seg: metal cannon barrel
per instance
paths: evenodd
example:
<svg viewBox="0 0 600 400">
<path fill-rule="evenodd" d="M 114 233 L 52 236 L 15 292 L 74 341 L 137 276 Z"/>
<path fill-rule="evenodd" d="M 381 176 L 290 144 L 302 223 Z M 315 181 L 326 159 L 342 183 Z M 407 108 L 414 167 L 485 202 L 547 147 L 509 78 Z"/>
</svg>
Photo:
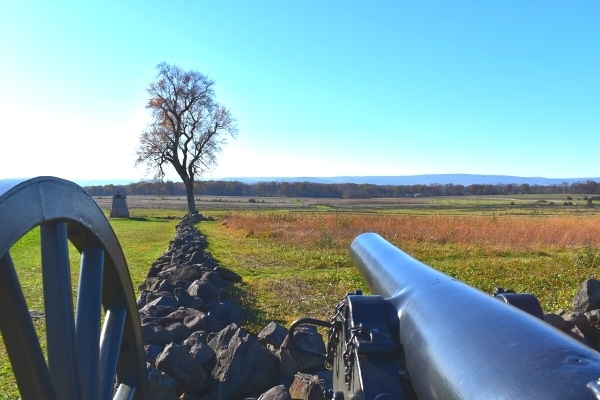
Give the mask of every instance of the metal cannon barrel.
<svg viewBox="0 0 600 400">
<path fill-rule="evenodd" d="M 539 319 L 432 268 L 411 257 L 375 233 L 363 233 L 352 242 L 350 253 L 357 268 L 372 292 L 382 296 L 397 312 L 399 322 L 397 342 L 401 344 L 411 383 L 419 399 L 599 399 L 600 354 Z"/>
</svg>

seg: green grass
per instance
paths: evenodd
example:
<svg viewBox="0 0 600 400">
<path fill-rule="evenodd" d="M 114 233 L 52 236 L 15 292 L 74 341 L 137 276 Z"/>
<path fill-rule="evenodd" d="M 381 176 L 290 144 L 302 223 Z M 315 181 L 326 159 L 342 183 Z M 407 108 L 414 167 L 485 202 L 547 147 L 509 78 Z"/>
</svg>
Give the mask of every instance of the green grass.
<svg viewBox="0 0 600 400">
<path fill-rule="evenodd" d="M 178 220 L 153 218 L 153 216 L 148 218 L 132 219 L 114 219 L 110 220 L 111 225 L 117 236 L 121 245 L 130 273 L 136 295 L 139 294 L 138 286 L 145 280 L 152 263 L 157 257 L 166 251 L 169 243 L 175 236 L 175 227 L 180 221 Z"/>
<path fill-rule="evenodd" d="M 252 226 L 234 228 L 226 218 L 221 222 L 201 222 L 200 228 L 208 237 L 209 249 L 222 264 L 234 270 L 244 277 L 244 283 L 236 290 L 241 304 L 249 314 L 250 329 L 257 332 L 272 320 L 287 326 L 296 318 L 309 316 L 328 320 L 332 315 L 335 305 L 350 291 L 357 289 L 368 291 L 349 258 L 350 239 L 339 240 L 340 233 L 308 223 L 313 214 L 292 215 L 274 214 L 266 219 L 283 221 L 277 226 L 259 228 Z M 574 247 L 531 246 L 524 249 L 488 245 L 485 236 L 491 232 L 482 232 L 481 244 L 458 245 L 449 241 L 438 241 L 425 237 L 418 240 L 393 239 L 394 244 L 418 260 L 489 294 L 497 287 L 535 294 L 546 312 L 570 309 L 572 300 L 582 281 L 599 276 L 600 256 L 598 245 L 586 248 Z M 364 217 L 359 216 L 349 224 L 364 224 Z M 421 223 L 436 223 L 436 219 L 425 218 Z M 300 230 L 300 235 L 290 234 L 290 230 Z M 537 220 L 523 219 L 524 224 Z"/>
<path fill-rule="evenodd" d="M 589 278 L 598 278 L 598 269 L 594 262 L 583 261 L 578 263 L 576 258 L 581 258 L 581 250 L 568 251 L 557 249 L 549 249 L 532 252 L 506 251 L 499 252 L 489 251 L 481 247 L 474 247 L 467 249 L 458 249 L 450 244 L 421 243 L 408 246 L 407 251 L 417 259 L 443 272 L 487 293 L 491 293 L 496 287 L 534 294 L 539 299 L 543 309 L 547 312 L 553 312 L 562 309 L 571 309 L 572 300 L 578 289 L 581 282 Z"/>
<path fill-rule="evenodd" d="M 327 241 L 309 247 L 296 245 L 292 243 L 277 243 L 267 238 L 249 235 L 229 234 L 228 229 L 218 221 L 213 222 L 201 222 L 199 228 L 209 239 L 209 250 L 222 265 L 235 271 L 243 277 L 243 283 L 232 289 L 235 297 L 247 315 L 246 327 L 252 332 L 257 333 L 271 321 L 275 321 L 287 326 L 296 319 L 302 317 L 315 317 L 329 320 L 336 305 L 351 291 L 364 288 L 364 283 L 353 266 L 346 249 L 330 247 Z"/>
</svg>

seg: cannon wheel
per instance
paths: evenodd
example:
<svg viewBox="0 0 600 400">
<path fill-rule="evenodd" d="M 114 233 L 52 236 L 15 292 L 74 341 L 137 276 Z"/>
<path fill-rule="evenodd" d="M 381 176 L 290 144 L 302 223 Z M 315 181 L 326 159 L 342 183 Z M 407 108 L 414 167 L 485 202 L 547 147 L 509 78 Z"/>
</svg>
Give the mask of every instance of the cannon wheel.
<svg viewBox="0 0 600 400">
<path fill-rule="evenodd" d="M 39 177 L 34 179 L 0 181 L 0 329 L 22 399 L 144 399 L 148 397 L 147 374 L 139 319 L 132 284 L 121 247 L 107 219 L 91 197 L 74 183 L 53 177 Z M 41 275 L 44 297 L 47 360 L 34 327 L 10 253 L 11 247 L 25 234 L 38 226 L 40 231 Z M 71 281 L 68 241 L 73 244 L 80 256 L 80 269 L 76 300 Z"/>
</svg>

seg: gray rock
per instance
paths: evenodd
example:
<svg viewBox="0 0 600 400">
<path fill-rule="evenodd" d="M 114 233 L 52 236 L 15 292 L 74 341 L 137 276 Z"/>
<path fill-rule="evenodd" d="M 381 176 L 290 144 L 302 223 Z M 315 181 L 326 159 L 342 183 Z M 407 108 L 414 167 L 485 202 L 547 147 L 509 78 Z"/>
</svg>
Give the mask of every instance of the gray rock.
<svg viewBox="0 0 600 400">
<path fill-rule="evenodd" d="M 156 322 L 151 322 L 141 325 L 141 331 L 144 345 L 158 344 L 159 345 L 165 345 L 172 342 L 174 338 L 173 333 L 165 329 L 163 326 Z"/>
<path fill-rule="evenodd" d="M 573 326 L 567 333 L 572 337 L 576 339 L 582 343 L 588 346 L 592 347 L 592 344 L 588 338 L 586 338 L 582 331 L 576 326 Z"/>
<path fill-rule="evenodd" d="M 281 373 L 288 377 L 293 377 L 298 372 L 313 372 L 325 369 L 324 359 L 308 355 L 299 351 L 297 347 L 290 342 L 289 333 L 282 344 L 278 354 L 281 361 Z M 314 326 L 298 326 L 294 332 L 294 339 L 297 345 L 305 349 L 324 354 L 325 352 L 325 345 L 321 336 Z"/>
<path fill-rule="evenodd" d="M 222 302 L 213 302 L 209 303 L 205 306 L 205 310 L 207 310 L 209 315 L 213 317 L 218 324 L 217 330 L 223 329 L 223 328 L 232 323 L 240 326 L 243 320 L 243 314 L 241 310 L 230 301 L 227 300 Z"/>
<path fill-rule="evenodd" d="M 164 266 L 156 265 L 157 266 L 152 266 L 144 283 L 144 288 L 150 291 L 154 291 L 156 289 L 158 280 L 159 280 L 156 276 L 157 273 L 164 268 Z"/>
<path fill-rule="evenodd" d="M 184 323 L 188 328 L 191 332 L 200 331 L 209 332 L 214 332 L 218 331 L 218 324 L 213 317 L 207 314 L 202 312 L 198 312 L 198 314 L 189 316 L 184 319 Z"/>
<path fill-rule="evenodd" d="M 600 311 L 599 309 L 595 309 L 585 313 L 584 314 L 589 323 L 597 329 L 600 327 Z"/>
<path fill-rule="evenodd" d="M 197 310 L 189 308 L 179 308 L 171 313 L 164 317 L 164 321 L 168 321 L 168 323 L 180 322 L 184 322 L 184 320 L 188 317 L 200 314 L 201 312 Z"/>
<path fill-rule="evenodd" d="M 200 298 L 206 304 L 213 302 L 219 302 L 220 299 L 218 290 L 212 282 L 208 280 L 202 279 L 195 279 L 190 285 L 187 290 L 190 295 Z"/>
<path fill-rule="evenodd" d="M 138 311 L 141 319 L 147 318 L 151 318 L 155 319 L 162 318 L 167 316 L 176 310 L 176 308 L 168 306 L 156 306 L 149 304 L 148 304 Z"/>
<path fill-rule="evenodd" d="M 180 247 L 180 251 L 181 253 L 185 253 L 187 254 L 193 252 L 197 248 L 196 243 L 190 242 L 191 243 L 186 243 Z"/>
<path fill-rule="evenodd" d="M 145 354 L 145 358 L 146 362 L 151 363 L 149 364 L 155 365 L 156 359 L 159 354 L 164 350 L 164 346 L 155 344 L 151 344 L 153 345 L 146 345 L 144 346 Z"/>
<path fill-rule="evenodd" d="M 581 284 L 579 290 L 573 299 L 572 306 L 573 311 L 585 312 L 590 311 L 596 309 L 600 309 L 600 281 L 592 278 L 588 279 Z"/>
<path fill-rule="evenodd" d="M 195 345 L 198 341 L 206 343 L 208 334 L 206 332 L 200 331 L 196 331 L 192 333 L 191 333 L 189 337 L 182 343 L 187 346 L 190 348 Z"/>
<path fill-rule="evenodd" d="M 201 309 L 205 302 L 199 297 L 190 295 L 185 289 L 181 287 L 174 288 L 174 294 L 178 304 L 181 307 L 196 309 Z"/>
<path fill-rule="evenodd" d="M 167 280 L 162 280 L 164 281 L 161 281 L 158 287 L 158 291 L 164 292 L 168 293 L 172 295 L 174 294 L 175 285 L 171 282 Z"/>
<path fill-rule="evenodd" d="M 45 312 L 43 311 L 33 310 L 29 310 L 29 314 L 32 319 L 38 319 L 45 318 Z"/>
<path fill-rule="evenodd" d="M 567 311 L 563 313 L 562 312 L 561 317 L 565 320 L 565 324 L 562 329 L 567 332 L 571 330 L 576 325 L 581 331 L 585 333 L 589 327 L 589 323 L 584 313 L 576 311 Z"/>
<path fill-rule="evenodd" d="M 177 394 L 178 383 L 168 375 L 158 370 L 151 364 L 147 362 L 149 398 L 156 400 L 177 400 L 180 398 Z"/>
<path fill-rule="evenodd" d="M 138 310 L 145 306 L 148 302 L 148 297 L 152 292 L 149 290 L 142 290 L 139 296 L 136 301 L 137 307 Z"/>
<path fill-rule="evenodd" d="M 211 261 L 211 257 L 206 253 L 202 251 L 196 251 L 191 255 L 190 262 L 192 264 L 202 264 Z"/>
<path fill-rule="evenodd" d="M 188 338 L 191 332 L 183 323 L 179 322 L 175 322 L 167 326 L 165 329 L 173 334 L 173 342 L 177 343 L 181 343 Z"/>
<path fill-rule="evenodd" d="M 209 389 L 209 378 L 201 365 L 190 355 L 187 346 L 180 346 L 174 343 L 170 343 L 165 348 L 163 352 L 157 357 L 156 364 L 156 369 L 167 374 L 176 381 L 179 385 L 181 392 L 186 392 L 196 396 L 201 395 Z"/>
<path fill-rule="evenodd" d="M 171 275 L 180 267 L 180 262 L 176 260 L 172 260 L 172 262 L 167 266 L 162 269 L 157 275 L 161 280 L 168 279 L 170 279 Z"/>
<path fill-rule="evenodd" d="M 565 321 L 560 315 L 552 313 L 546 313 L 544 316 L 544 320 L 549 324 L 560 330 L 562 330 L 565 324 Z"/>
<path fill-rule="evenodd" d="M 292 400 L 290 394 L 285 385 L 279 385 L 270 389 L 259 397 L 258 400 Z"/>
<path fill-rule="evenodd" d="M 288 329 L 281 325 L 275 322 L 270 322 L 258 335 L 257 337 L 260 343 L 264 346 L 270 345 L 275 349 L 279 349 L 288 334 Z"/>
<path fill-rule="evenodd" d="M 208 345 L 207 340 L 207 336 L 206 332 L 201 331 L 197 331 L 192 333 L 183 343 L 190 349 L 190 353 L 194 358 L 198 362 L 205 367 L 207 367 L 211 364 L 215 357 L 215 353 L 213 349 Z"/>
<path fill-rule="evenodd" d="M 222 349 L 227 347 L 231 339 L 236 332 L 240 328 L 235 324 L 231 324 L 221 330 L 208 341 L 209 346 L 216 352 Z"/>
<path fill-rule="evenodd" d="M 292 398 L 296 399 L 311 400 L 325 400 L 323 393 L 324 389 L 318 376 L 307 374 L 297 373 L 291 386 L 289 391 Z"/>
<path fill-rule="evenodd" d="M 147 278 L 146 283 L 147 281 L 147 289 L 153 292 L 152 293 L 152 294 L 156 294 L 155 298 L 161 296 L 158 296 L 159 294 L 164 295 L 172 295 L 172 293 L 165 291 L 163 291 L 159 290 L 160 285 L 164 282 L 164 279 L 156 277 L 157 278 Z M 164 266 L 162 270 L 160 271 L 170 268 L 174 268 L 176 267 L 169 265 Z"/>
<path fill-rule="evenodd" d="M 217 385 L 212 394 L 220 400 L 229 400 L 236 399 L 244 395 L 269 389 L 276 384 L 279 373 L 279 363 L 277 357 L 271 353 L 258 343 L 257 339 L 241 328 L 235 331 L 227 346 L 221 346 L 216 353 L 216 364 L 211 374 Z"/>
<path fill-rule="evenodd" d="M 201 280 L 207 280 L 212 282 L 215 287 L 219 290 L 223 288 L 225 284 L 220 274 L 214 270 L 210 271 L 208 271 L 203 274 L 201 278 Z"/>
<path fill-rule="evenodd" d="M 171 295 L 166 296 L 162 296 L 153 300 L 142 307 L 139 311 L 141 313 L 149 313 L 149 310 L 155 307 L 159 308 L 160 307 L 167 307 L 173 309 L 177 309 L 178 305 L 176 299 Z"/>
<path fill-rule="evenodd" d="M 200 278 L 209 268 L 202 265 L 192 264 L 194 265 L 187 265 L 179 266 L 171 273 L 170 280 L 172 281 L 183 280 L 188 282 L 192 282 L 195 280 Z"/>
<path fill-rule="evenodd" d="M 153 288 L 154 284 L 158 278 L 159 273 L 169 264 L 157 263 L 153 265 L 152 265 L 148 273 L 146 281 L 146 287 L 150 290 L 154 289 Z"/>
<path fill-rule="evenodd" d="M 170 264 L 175 266 L 179 266 L 184 265 L 189 261 L 189 255 L 186 254 L 181 252 L 180 247 L 176 249 L 178 250 L 172 252 L 172 254 Z M 186 238 L 181 237 L 183 238 L 178 238 L 177 237 L 174 248 L 176 246 L 178 242 L 182 241 L 185 242 Z"/>
</svg>

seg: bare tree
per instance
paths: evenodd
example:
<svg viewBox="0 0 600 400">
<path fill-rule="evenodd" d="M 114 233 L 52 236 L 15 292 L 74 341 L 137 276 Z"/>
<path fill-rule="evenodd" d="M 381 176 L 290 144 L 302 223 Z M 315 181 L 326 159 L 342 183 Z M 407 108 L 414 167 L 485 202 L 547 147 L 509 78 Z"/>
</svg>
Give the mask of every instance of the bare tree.
<svg viewBox="0 0 600 400">
<path fill-rule="evenodd" d="M 152 120 L 140 136 L 136 164 L 146 164 L 148 171 L 153 172 L 155 179 L 163 180 L 167 168 L 172 167 L 181 178 L 186 188 L 188 210 L 190 214 L 197 214 L 194 196 L 195 179 L 209 170 L 217 164 L 217 157 L 230 136 L 235 137 L 237 133 L 236 121 L 232 117 L 230 111 L 216 102 L 213 88 L 214 82 L 201 73 L 194 71 L 184 71 L 178 67 L 164 62 L 157 66 L 158 72 L 156 81 L 151 83 L 148 88 L 149 99 L 146 106 L 151 112 Z"/>
</svg>

